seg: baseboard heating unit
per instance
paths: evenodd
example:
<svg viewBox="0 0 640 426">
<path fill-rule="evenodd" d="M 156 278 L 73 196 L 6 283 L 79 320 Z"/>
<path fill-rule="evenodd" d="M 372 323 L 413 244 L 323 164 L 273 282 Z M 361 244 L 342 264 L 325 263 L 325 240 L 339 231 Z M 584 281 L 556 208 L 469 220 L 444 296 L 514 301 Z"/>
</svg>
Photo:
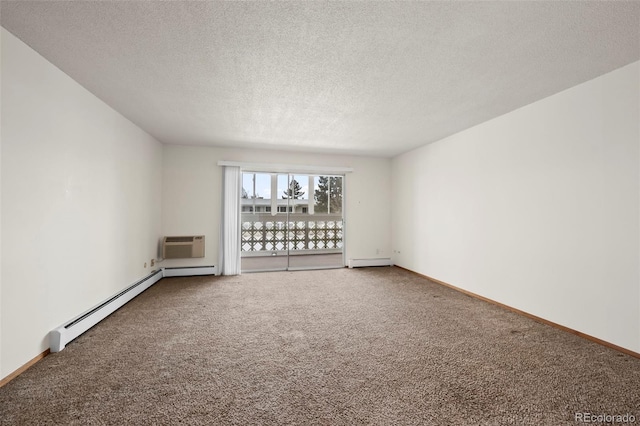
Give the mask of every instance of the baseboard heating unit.
<svg viewBox="0 0 640 426">
<path fill-rule="evenodd" d="M 63 325 L 60 326 L 50 332 L 50 352 L 59 352 L 64 349 L 67 344 L 85 332 L 157 282 L 166 277 L 206 275 L 215 275 L 217 272 L 217 267 L 213 266 L 206 266 L 202 267 L 187 267 L 165 268 L 152 273 L 123 290 L 117 294 L 106 300 Z"/>
<path fill-rule="evenodd" d="M 171 267 L 163 268 L 163 276 L 166 277 L 197 276 L 202 275 L 217 275 L 217 266 L 198 266 L 196 267 Z"/>
<path fill-rule="evenodd" d="M 65 348 L 66 345 L 138 295 L 164 277 L 163 272 L 158 270 L 137 282 L 110 298 L 61 326 L 50 332 L 50 352 L 58 352 Z"/>
<path fill-rule="evenodd" d="M 370 258 L 368 259 L 349 259 L 348 266 L 350 268 L 366 267 L 379 266 L 391 266 L 391 258 Z"/>
</svg>

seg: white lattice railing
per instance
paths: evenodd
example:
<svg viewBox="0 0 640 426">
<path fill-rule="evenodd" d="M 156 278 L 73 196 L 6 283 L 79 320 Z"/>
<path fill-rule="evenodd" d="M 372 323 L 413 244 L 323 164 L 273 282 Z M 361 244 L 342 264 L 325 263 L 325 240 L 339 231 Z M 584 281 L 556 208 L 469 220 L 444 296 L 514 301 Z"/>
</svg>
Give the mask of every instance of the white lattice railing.
<svg viewBox="0 0 640 426">
<path fill-rule="evenodd" d="M 280 213 L 274 216 L 269 213 L 242 213 L 241 248 L 243 255 L 257 254 L 267 252 L 275 253 L 290 250 L 329 253 L 339 252 L 343 245 L 343 220 L 341 215 L 317 214 L 292 214 Z"/>
</svg>

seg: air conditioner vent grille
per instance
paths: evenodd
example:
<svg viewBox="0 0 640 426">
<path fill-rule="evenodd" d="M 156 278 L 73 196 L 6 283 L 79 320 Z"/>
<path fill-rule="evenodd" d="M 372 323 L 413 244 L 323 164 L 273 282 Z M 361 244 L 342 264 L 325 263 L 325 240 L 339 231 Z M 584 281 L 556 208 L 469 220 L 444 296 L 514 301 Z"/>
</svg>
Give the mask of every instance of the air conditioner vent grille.
<svg viewBox="0 0 640 426">
<path fill-rule="evenodd" d="M 164 258 L 170 259 L 175 258 L 192 258 L 192 245 L 170 245 L 165 247 Z"/>
<path fill-rule="evenodd" d="M 187 243 L 191 243 L 195 240 L 193 236 L 180 236 L 178 237 L 167 237 L 165 238 L 165 242 L 170 243 L 182 242 Z"/>
</svg>

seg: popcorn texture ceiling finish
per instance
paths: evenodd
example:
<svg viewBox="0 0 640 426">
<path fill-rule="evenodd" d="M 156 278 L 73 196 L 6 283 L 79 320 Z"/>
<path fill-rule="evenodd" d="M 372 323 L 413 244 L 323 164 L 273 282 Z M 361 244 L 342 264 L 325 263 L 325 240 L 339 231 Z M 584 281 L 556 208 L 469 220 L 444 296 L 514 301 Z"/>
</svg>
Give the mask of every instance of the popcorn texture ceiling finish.
<svg viewBox="0 0 640 426">
<path fill-rule="evenodd" d="M 104 101 L 163 143 L 266 148 L 369 155 L 392 156 L 440 139 L 640 59 L 640 2 L 458 2 L 382 3 L 258 2 L 62 2 L 2 1 L 1 25 Z"/>
</svg>

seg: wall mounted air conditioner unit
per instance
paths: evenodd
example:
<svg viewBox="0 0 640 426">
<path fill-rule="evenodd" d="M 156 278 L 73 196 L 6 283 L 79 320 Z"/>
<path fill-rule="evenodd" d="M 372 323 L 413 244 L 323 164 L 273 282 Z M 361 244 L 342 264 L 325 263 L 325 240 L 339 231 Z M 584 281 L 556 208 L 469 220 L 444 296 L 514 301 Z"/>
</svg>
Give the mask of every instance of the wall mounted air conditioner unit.
<svg viewBox="0 0 640 426">
<path fill-rule="evenodd" d="M 197 258 L 201 258 L 204 257 L 205 243 L 205 237 L 201 235 L 199 236 L 165 236 L 163 242 L 163 259 Z"/>
</svg>

